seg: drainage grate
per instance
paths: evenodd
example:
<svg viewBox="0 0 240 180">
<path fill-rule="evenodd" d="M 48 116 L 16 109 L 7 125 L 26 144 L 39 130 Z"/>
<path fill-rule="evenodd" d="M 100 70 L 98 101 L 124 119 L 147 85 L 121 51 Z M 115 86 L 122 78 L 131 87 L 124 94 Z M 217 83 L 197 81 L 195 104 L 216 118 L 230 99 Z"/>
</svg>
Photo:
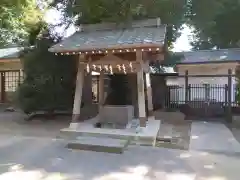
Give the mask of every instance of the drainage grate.
<svg viewBox="0 0 240 180">
<path fill-rule="evenodd" d="M 170 138 L 162 138 L 158 137 L 157 140 L 158 142 L 167 143 L 171 143 L 172 141 L 172 139 Z"/>
<path fill-rule="evenodd" d="M 161 138 L 163 137 L 159 137 L 155 140 L 157 140 L 157 142 L 162 143 L 168 143 L 173 144 L 177 144 L 178 140 L 177 138 L 167 138 L 165 137 Z"/>
</svg>

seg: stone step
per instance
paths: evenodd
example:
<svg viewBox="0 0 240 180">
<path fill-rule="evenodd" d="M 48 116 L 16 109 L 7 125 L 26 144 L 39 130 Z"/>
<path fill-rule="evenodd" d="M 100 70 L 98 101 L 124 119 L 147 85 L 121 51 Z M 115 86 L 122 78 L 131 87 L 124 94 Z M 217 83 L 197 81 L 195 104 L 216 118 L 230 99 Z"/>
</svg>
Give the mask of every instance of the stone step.
<svg viewBox="0 0 240 180">
<path fill-rule="evenodd" d="M 137 141 L 143 141 L 143 142 L 151 145 L 154 140 L 157 137 L 150 135 L 144 135 L 135 133 L 135 129 L 134 131 L 130 131 L 119 129 L 104 129 L 98 128 L 84 129 L 72 130 L 68 128 L 61 130 L 59 135 L 58 138 L 70 140 L 75 140 L 79 137 L 89 137 L 101 139 L 114 139 L 121 140 L 125 141 L 130 139 L 132 142 Z"/>
<path fill-rule="evenodd" d="M 124 152 L 130 142 L 130 140 L 124 140 L 108 138 L 87 137 L 81 137 L 81 136 L 74 140 L 70 141 L 67 145 L 67 148 L 71 149 L 82 150 L 92 151 L 99 152 L 103 152 L 120 154 Z"/>
<path fill-rule="evenodd" d="M 101 139 L 99 138 L 106 139 L 104 138 L 114 139 L 125 140 L 125 141 L 130 139 L 132 144 L 133 143 L 140 143 L 149 145 L 153 145 L 155 141 L 157 136 L 157 132 L 159 131 L 160 121 L 158 120 L 150 120 L 148 123 L 148 127 L 144 132 L 136 133 L 136 129 L 110 129 L 94 128 L 90 125 L 86 123 L 79 124 L 79 128 L 75 129 L 69 128 L 65 128 L 60 130 L 60 134 L 56 137 L 58 138 L 65 139 L 71 141 L 71 140 L 75 140 L 79 137 L 91 137 Z"/>
</svg>

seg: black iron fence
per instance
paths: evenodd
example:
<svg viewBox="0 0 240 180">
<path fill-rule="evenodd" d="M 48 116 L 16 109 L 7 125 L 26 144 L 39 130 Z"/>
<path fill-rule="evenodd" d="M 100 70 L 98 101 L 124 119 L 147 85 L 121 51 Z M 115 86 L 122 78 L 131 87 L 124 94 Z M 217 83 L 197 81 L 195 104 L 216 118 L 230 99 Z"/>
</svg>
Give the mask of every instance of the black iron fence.
<svg viewBox="0 0 240 180">
<path fill-rule="evenodd" d="M 185 75 L 176 77 L 178 85 L 167 85 L 167 94 L 165 100 L 165 109 L 172 110 L 179 110 L 183 112 L 187 115 L 197 117 L 211 118 L 220 117 L 226 117 L 228 121 L 231 121 L 233 113 L 240 112 L 238 109 L 238 100 L 236 97 L 238 90 L 236 84 L 235 74 L 234 76 L 229 69 L 228 74 L 222 75 L 189 75 L 187 71 L 186 71 Z M 201 83 L 198 82 L 201 81 Z"/>
<path fill-rule="evenodd" d="M 173 85 L 169 85 L 167 86 L 167 90 L 168 96 L 166 96 L 166 107 L 170 106 L 172 104 L 185 104 L 186 100 L 189 102 L 200 102 L 204 101 L 211 102 L 220 102 L 224 104 L 227 104 L 228 100 L 228 94 L 227 96 L 228 89 L 228 85 L 220 84 L 190 84 L 185 88 L 184 86 L 180 85 L 181 86 Z M 187 91 L 188 95 L 187 99 L 186 98 L 185 100 L 186 94 L 185 96 L 186 92 L 184 91 Z M 233 95 L 232 99 L 235 100 L 235 98 Z"/>
</svg>

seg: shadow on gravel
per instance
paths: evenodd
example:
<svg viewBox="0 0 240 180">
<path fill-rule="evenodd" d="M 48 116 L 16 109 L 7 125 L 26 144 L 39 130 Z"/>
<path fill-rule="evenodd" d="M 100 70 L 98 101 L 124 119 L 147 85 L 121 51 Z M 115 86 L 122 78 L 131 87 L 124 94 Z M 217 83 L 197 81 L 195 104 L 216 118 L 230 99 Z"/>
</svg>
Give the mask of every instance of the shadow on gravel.
<svg viewBox="0 0 240 180">
<path fill-rule="evenodd" d="M 232 133 L 236 140 L 240 143 L 240 125 L 228 124 L 226 124 L 226 125 Z"/>
</svg>

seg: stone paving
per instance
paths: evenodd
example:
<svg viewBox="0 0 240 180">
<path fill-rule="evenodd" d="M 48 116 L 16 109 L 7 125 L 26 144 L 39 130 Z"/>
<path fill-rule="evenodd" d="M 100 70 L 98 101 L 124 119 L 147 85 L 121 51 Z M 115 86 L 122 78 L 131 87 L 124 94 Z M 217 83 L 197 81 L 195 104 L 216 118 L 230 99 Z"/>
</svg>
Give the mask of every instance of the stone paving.
<svg viewBox="0 0 240 180">
<path fill-rule="evenodd" d="M 69 126 L 69 124 L 71 117 L 63 117 L 53 120 L 46 120 L 39 118 L 38 118 L 33 121 L 28 122 L 24 121 L 24 117 L 21 113 L 17 112 L 4 112 L 6 113 L 1 112 L 0 115 L 0 134 L 19 135 L 25 136 L 44 137 L 49 137 L 54 138 L 59 135 L 60 129 L 64 128 Z"/>
<path fill-rule="evenodd" d="M 157 146 L 162 147 L 177 149 L 188 150 L 189 148 L 190 139 L 191 133 L 191 121 L 187 121 L 184 123 L 177 123 L 161 120 L 160 129 L 158 135 L 158 139 L 167 139 L 169 138 L 173 140 L 173 142 L 169 143 L 168 142 L 164 143 L 164 142 L 157 141 Z"/>
<path fill-rule="evenodd" d="M 234 154 L 238 154 L 240 157 L 240 144 L 233 135 L 231 131 L 225 125 L 221 123 L 199 122 L 194 122 L 192 123 L 191 132 L 191 137 L 189 150 L 205 151 L 219 153 Z"/>
<path fill-rule="evenodd" d="M 229 129 L 232 133 L 236 140 L 240 143 L 240 125 L 238 124 L 239 125 L 233 124 L 229 124 L 228 127 Z"/>
<path fill-rule="evenodd" d="M 236 156 L 217 155 L 206 153 L 190 151 L 172 150 L 162 148 L 142 147 L 129 147 L 127 151 L 121 155 L 102 153 L 98 153 L 86 151 L 74 151 L 64 148 L 67 143 L 62 140 L 53 140 L 49 138 L 40 138 L 20 137 L 5 135 L 1 135 L 0 138 L 0 180 L 18 179 L 31 180 L 44 180 L 48 179 L 55 180 L 128 180 L 132 179 L 143 180 L 239 180 L 239 172 L 240 158 Z"/>
<path fill-rule="evenodd" d="M 198 122 L 193 122 L 192 125 L 190 147 L 188 151 L 155 147 L 148 147 L 130 146 L 122 155 L 92 152 L 88 151 L 79 151 L 69 150 L 65 148 L 67 143 L 64 140 L 54 139 L 61 128 L 68 126 L 68 121 L 61 121 L 57 123 L 54 121 L 45 122 L 37 121 L 21 124 L 11 121 L 15 115 L 6 113 L 0 115 L 0 180 L 15 180 L 19 179 L 30 180 L 130 180 L 134 179 L 139 180 L 239 180 L 239 176 L 240 158 L 239 154 L 232 152 L 238 152 L 239 147 L 234 140 L 232 134 L 225 126 L 221 124 Z M 215 148 L 220 148 L 225 146 L 227 147 L 221 149 L 228 153 L 219 153 L 207 147 Z M 224 143 L 227 139 L 231 139 L 231 141 Z"/>
</svg>

